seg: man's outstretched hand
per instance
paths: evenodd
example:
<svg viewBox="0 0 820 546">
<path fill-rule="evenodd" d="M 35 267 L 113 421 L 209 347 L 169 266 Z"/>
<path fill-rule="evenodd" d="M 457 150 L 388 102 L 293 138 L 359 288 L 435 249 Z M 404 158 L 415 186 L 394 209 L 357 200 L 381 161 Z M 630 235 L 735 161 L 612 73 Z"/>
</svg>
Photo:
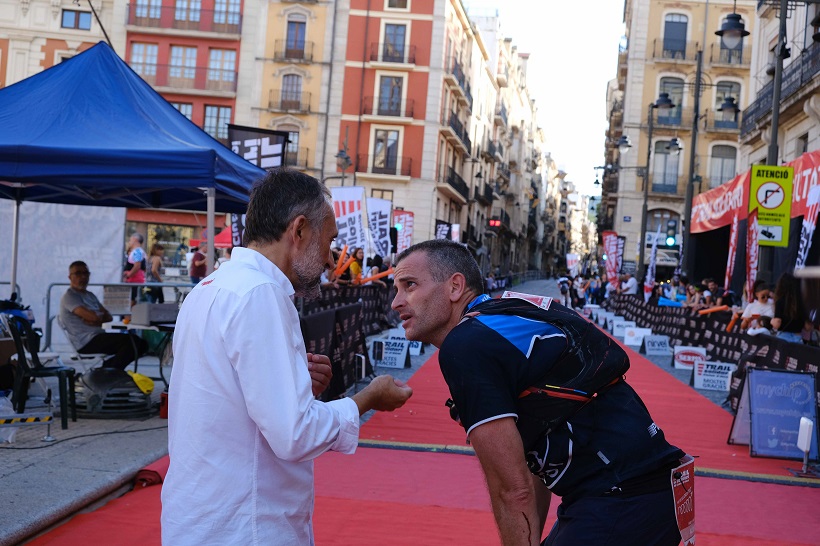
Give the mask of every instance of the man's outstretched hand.
<svg viewBox="0 0 820 546">
<path fill-rule="evenodd" d="M 308 369 L 312 382 L 312 391 L 314 396 L 318 396 L 326 390 L 332 378 L 332 370 L 330 358 L 325 355 L 307 353 Z"/>
<path fill-rule="evenodd" d="M 395 379 L 392 376 L 386 375 L 376 377 L 367 387 L 352 397 L 357 404 L 361 416 L 371 409 L 379 411 L 392 411 L 403 406 L 412 395 L 412 389 L 405 382 Z"/>
</svg>

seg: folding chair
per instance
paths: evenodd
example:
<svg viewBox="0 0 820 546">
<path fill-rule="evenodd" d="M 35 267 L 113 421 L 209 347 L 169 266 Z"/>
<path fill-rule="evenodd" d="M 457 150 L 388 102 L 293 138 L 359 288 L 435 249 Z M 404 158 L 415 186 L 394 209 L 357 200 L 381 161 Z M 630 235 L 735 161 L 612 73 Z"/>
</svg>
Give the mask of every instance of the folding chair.
<svg viewBox="0 0 820 546">
<path fill-rule="evenodd" d="M 72 362 L 80 367 L 80 375 L 93 368 L 101 366 L 102 364 L 109 355 L 104 353 L 79 353 L 78 348 L 74 347 L 72 342 L 73 353 L 68 357 Z M 71 344 L 71 339 L 67 334 L 65 327 L 58 313 L 57 318 L 57 323 L 66 335 L 66 337 Z"/>
<path fill-rule="evenodd" d="M 48 377 L 56 377 L 58 381 L 60 401 L 62 429 L 68 429 L 68 417 L 69 405 L 71 410 L 72 421 L 76 421 L 75 382 L 75 372 L 74 368 L 61 365 L 55 366 L 43 366 L 38 355 L 40 339 L 27 320 L 19 316 L 0 314 L 0 320 L 11 335 L 14 341 L 17 353 L 17 363 L 14 374 L 14 384 L 12 396 L 12 404 L 18 414 L 25 412 L 25 408 L 28 397 L 28 390 L 31 379 L 36 379 Z"/>
</svg>

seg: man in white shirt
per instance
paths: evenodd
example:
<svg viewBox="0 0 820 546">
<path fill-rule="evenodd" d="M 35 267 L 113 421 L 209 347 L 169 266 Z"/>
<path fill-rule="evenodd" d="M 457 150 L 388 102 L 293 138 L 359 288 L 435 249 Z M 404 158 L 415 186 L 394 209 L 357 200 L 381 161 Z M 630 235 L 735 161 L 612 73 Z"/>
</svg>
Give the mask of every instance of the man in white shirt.
<svg viewBox="0 0 820 546">
<path fill-rule="evenodd" d="M 279 170 L 268 174 L 253 190 L 248 205 L 244 237 L 248 248 L 235 248 L 231 260 L 192 289 L 180 310 L 174 341 L 174 367 L 169 396 L 169 442 L 170 466 L 162 491 L 162 540 L 165 545 L 246 544 L 313 545 L 313 458 L 329 450 L 353 454 L 358 443 L 359 417 L 371 409 L 391 411 L 403 405 L 412 393 L 410 388 L 388 376 L 379 376 L 355 396 L 323 404 L 314 398 L 329 385 L 331 361 L 325 356 L 306 353 L 292 296 L 318 296 L 321 272 L 333 263 L 329 247 L 337 232 L 328 190 L 314 178 L 294 171 Z"/>
<path fill-rule="evenodd" d="M 638 285 L 637 280 L 633 277 L 631 273 L 627 272 L 623 275 L 625 280 L 621 283 L 621 294 L 628 295 L 637 295 Z"/>
</svg>

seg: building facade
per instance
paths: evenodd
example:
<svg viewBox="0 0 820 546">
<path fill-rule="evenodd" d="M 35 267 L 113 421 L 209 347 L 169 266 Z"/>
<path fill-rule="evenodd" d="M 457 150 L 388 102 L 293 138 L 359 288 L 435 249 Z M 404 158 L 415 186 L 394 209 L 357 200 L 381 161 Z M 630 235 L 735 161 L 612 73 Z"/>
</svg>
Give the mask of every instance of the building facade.
<svg viewBox="0 0 820 546">
<path fill-rule="evenodd" d="M 649 248 L 659 227 L 664 237 L 670 220 L 677 226 L 677 244 L 670 247 L 660 244 L 658 252 L 658 278 L 671 274 L 678 264 L 687 186 L 692 179 L 694 194 L 716 187 L 732 179 L 742 169 L 739 138 L 742 116 L 721 109 L 728 98 L 741 106 L 749 103 L 752 47 L 747 38 L 729 50 L 715 33 L 734 9 L 741 16 L 748 30 L 755 29 L 755 0 L 681 2 L 670 0 L 625 0 L 626 42 L 619 52 L 617 88 L 608 93 L 610 120 L 605 158 L 612 166 L 604 176 L 603 223 L 626 237 L 625 267 L 643 269 L 637 264 L 641 244 L 644 248 L 644 266 L 649 260 Z M 626 135 L 633 145 L 628 153 L 616 157 L 617 137 Z M 675 105 L 671 109 L 653 108 L 662 93 Z M 695 111 L 695 90 L 699 65 L 701 70 L 699 112 Z M 648 184 L 647 217 L 643 218 L 644 184 Z M 673 139 L 682 144 L 682 153 L 676 154 Z M 639 241 L 643 224 L 646 235 L 644 241 Z M 697 134 L 697 147 L 692 146 L 695 130 Z"/>
</svg>

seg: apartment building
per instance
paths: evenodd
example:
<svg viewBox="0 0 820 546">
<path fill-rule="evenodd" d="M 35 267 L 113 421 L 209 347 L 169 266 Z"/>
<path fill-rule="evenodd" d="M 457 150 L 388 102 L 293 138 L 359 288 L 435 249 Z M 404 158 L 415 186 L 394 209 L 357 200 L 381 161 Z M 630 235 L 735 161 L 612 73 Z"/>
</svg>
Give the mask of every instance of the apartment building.
<svg viewBox="0 0 820 546">
<path fill-rule="evenodd" d="M 105 31 L 112 40 L 111 45 L 121 55 L 125 46 L 123 24 L 125 9 L 124 4 L 110 0 L 104 0 L 93 4 L 87 3 L 75 3 L 70 0 L 28 0 L 24 1 L 10 0 L 0 0 L 0 87 L 6 87 L 51 67 L 81 52 L 106 39 Z"/>
<path fill-rule="evenodd" d="M 611 225 L 618 234 L 626 236 L 625 268 L 637 267 L 640 244 L 644 245 L 644 264 L 648 263 L 650 246 L 660 225 L 663 235 L 670 219 L 678 225 L 678 244 L 671 247 L 661 246 L 658 252 L 658 278 L 670 275 L 679 262 L 678 255 L 687 186 L 692 179 L 694 194 L 716 187 L 732 179 L 742 168 L 739 142 L 741 117 L 726 108 L 727 100 L 741 106 L 749 104 L 752 46 L 747 38 L 729 50 L 715 33 L 732 13 L 738 13 L 749 31 L 756 26 L 756 0 L 679 2 L 672 0 L 626 0 L 624 12 L 628 40 L 618 53 L 617 90 L 609 93 L 610 123 L 605 155 L 614 168 L 604 176 L 604 225 Z M 702 71 L 699 111 L 695 111 L 695 86 L 699 65 Z M 616 153 L 620 135 L 628 137 L 632 144 L 627 154 Z M 671 109 L 651 107 L 664 96 L 674 105 Z M 647 217 L 643 218 L 644 184 L 648 184 Z M 693 149 L 692 138 L 697 126 L 697 146 Z M 645 241 L 639 241 L 642 224 L 646 232 Z"/>
</svg>

